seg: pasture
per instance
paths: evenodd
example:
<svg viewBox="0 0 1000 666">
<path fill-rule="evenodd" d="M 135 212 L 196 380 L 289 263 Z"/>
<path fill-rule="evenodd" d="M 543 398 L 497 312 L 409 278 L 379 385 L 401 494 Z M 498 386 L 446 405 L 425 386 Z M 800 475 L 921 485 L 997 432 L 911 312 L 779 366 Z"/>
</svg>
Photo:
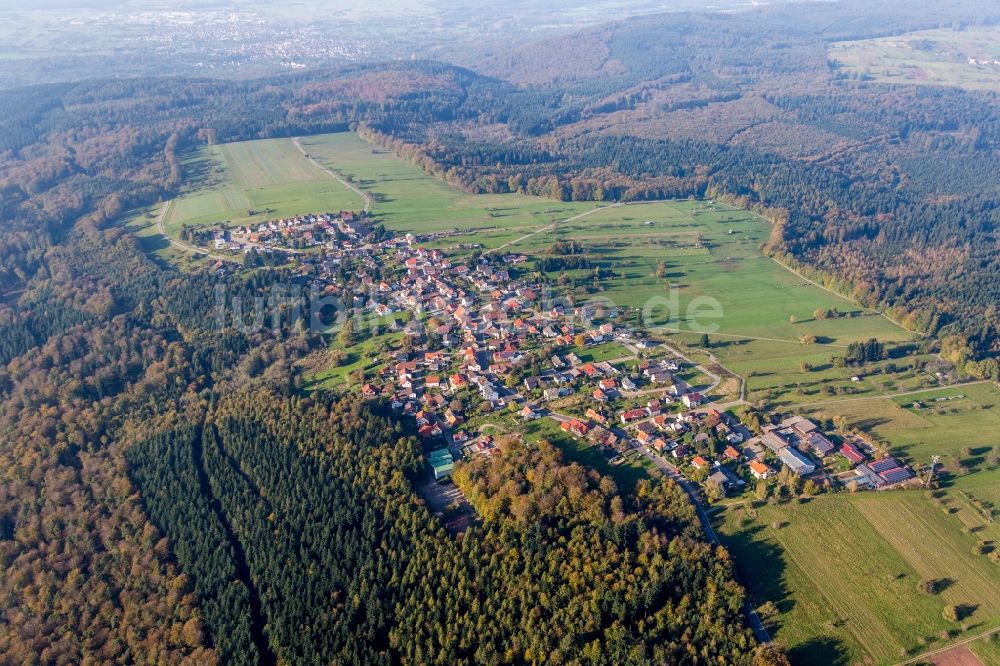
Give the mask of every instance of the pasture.
<svg viewBox="0 0 1000 666">
<path fill-rule="evenodd" d="M 361 209 L 365 203 L 360 197 L 307 160 L 289 139 L 268 139 L 204 147 L 184 159 L 185 192 L 175 200 L 164 223 L 167 233 L 176 237 L 183 226 L 207 227 L 222 223 L 230 225 L 258 222 L 279 217 L 318 212 Z"/>
<path fill-rule="evenodd" d="M 302 138 L 301 144 L 311 157 L 327 168 L 337 173 L 371 195 L 376 219 L 390 229 L 402 233 L 424 234 L 452 230 L 475 230 L 475 236 L 457 236 L 425 244 L 429 247 L 443 248 L 460 243 L 480 243 L 486 248 L 493 248 L 522 236 L 557 220 L 594 209 L 594 203 L 564 202 L 514 194 L 474 195 L 465 193 L 452 187 L 383 149 L 370 145 L 353 133 L 337 133 Z"/>
<path fill-rule="evenodd" d="M 765 505 L 750 510 L 744 505 L 727 506 L 717 518 L 720 536 L 734 555 L 739 572 L 756 605 L 771 601 L 778 610 L 772 626 L 773 638 L 788 647 L 794 664 L 889 664 L 1000 625 L 1000 568 L 982 555 L 972 554 L 978 537 L 963 530 L 958 519 L 942 510 L 924 492 L 888 492 L 822 496 L 803 504 Z M 924 580 L 940 580 L 942 589 L 934 595 L 919 591 L 918 584 Z M 960 606 L 962 618 L 956 623 L 941 616 L 946 605 Z"/>
<path fill-rule="evenodd" d="M 831 356 L 843 355 L 849 343 L 875 337 L 887 343 L 903 343 L 915 337 L 883 316 L 806 281 L 762 254 L 760 248 L 770 231 L 769 223 L 756 215 L 713 202 L 681 200 L 607 207 L 518 243 L 511 249 L 542 257 L 557 240 L 579 241 L 593 264 L 611 274 L 596 282 L 598 291 L 589 295 L 631 309 L 643 309 L 645 325 L 653 332 L 688 345 L 701 344 L 701 330 L 709 330 L 710 350 L 724 366 L 748 378 L 748 398 L 780 405 L 819 399 L 826 385 L 858 395 L 879 394 L 922 386 L 922 378 L 904 369 L 885 378 L 892 385 L 882 386 L 881 379 L 856 386 L 849 380 L 856 370 L 832 367 Z M 592 269 L 565 270 L 565 275 L 585 285 L 593 284 Z M 816 318 L 815 311 L 835 309 L 843 315 L 835 318 Z"/>
<path fill-rule="evenodd" d="M 844 417 L 849 426 L 863 430 L 885 444 L 895 453 L 919 463 L 929 463 L 932 455 L 939 455 L 945 468 L 959 475 L 983 470 L 987 464 L 985 459 L 990 447 L 1000 448 L 1000 389 L 993 383 L 985 382 L 970 385 L 931 390 L 904 396 L 858 400 L 832 401 L 804 409 L 805 413 L 820 418 Z M 961 462 L 962 470 L 955 464 Z"/>
<path fill-rule="evenodd" d="M 1000 58 L 1000 29 L 993 27 L 974 27 L 964 30 L 940 29 L 926 30 L 895 36 L 855 41 L 835 42 L 829 46 L 828 57 L 846 71 L 883 83 L 955 86 L 972 90 L 1000 91 L 1000 67 L 992 64 L 992 60 Z M 977 60 L 975 64 L 969 62 L 969 58 Z"/>
</svg>

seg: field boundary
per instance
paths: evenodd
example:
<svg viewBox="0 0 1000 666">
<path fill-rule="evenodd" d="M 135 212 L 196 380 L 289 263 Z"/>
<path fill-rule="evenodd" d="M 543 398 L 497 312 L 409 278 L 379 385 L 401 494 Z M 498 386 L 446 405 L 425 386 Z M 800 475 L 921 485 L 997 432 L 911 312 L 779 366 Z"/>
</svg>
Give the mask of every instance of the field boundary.
<svg viewBox="0 0 1000 666">
<path fill-rule="evenodd" d="M 934 387 L 923 389 L 919 389 L 888 395 L 881 395 L 865 396 L 819 401 L 807 403 L 797 403 L 797 408 L 818 406 L 870 400 L 891 399 L 913 395 L 969 386 L 994 383 L 989 379 L 985 379 Z"/>
<path fill-rule="evenodd" d="M 329 176 L 342 184 L 346 188 L 354 192 L 360 196 L 364 202 L 363 209 L 366 213 L 370 212 L 372 205 L 372 199 L 367 193 L 345 180 L 336 173 L 325 167 L 318 162 L 306 152 L 300 142 L 300 137 L 294 137 L 291 140 L 303 157 Z"/>
<path fill-rule="evenodd" d="M 892 666 L 907 666 L 907 665 L 921 662 L 927 658 L 976 641 L 996 633 L 1000 631 L 1000 625 L 980 634 L 957 641 L 941 648 L 925 652 L 903 661 L 898 662 Z"/>
</svg>

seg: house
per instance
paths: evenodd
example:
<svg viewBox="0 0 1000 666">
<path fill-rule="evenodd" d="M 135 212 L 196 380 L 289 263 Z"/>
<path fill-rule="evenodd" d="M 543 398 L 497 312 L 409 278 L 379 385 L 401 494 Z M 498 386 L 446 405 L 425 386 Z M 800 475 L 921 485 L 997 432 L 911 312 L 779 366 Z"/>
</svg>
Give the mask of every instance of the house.
<svg viewBox="0 0 1000 666">
<path fill-rule="evenodd" d="M 493 386 L 487 382 L 481 385 L 480 389 L 480 393 L 484 401 L 491 403 L 499 401 L 499 394 Z"/>
<path fill-rule="evenodd" d="M 734 461 L 739 460 L 741 456 L 740 452 L 730 445 L 726 447 L 724 451 L 724 455 L 730 460 Z"/>
<path fill-rule="evenodd" d="M 620 419 L 623 424 L 627 424 L 633 421 L 646 417 L 647 413 L 644 409 L 632 409 L 621 413 Z"/>
<path fill-rule="evenodd" d="M 541 379 L 538 377 L 528 377 L 524 379 L 524 386 L 526 390 L 535 390 L 541 386 Z"/>
<path fill-rule="evenodd" d="M 664 369 L 657 369 L 648 372 L 648 376 L 651 382 L 658 384 L 667 384 L 672 382 L 673 378 L 670 372 Z"/>
<path fill-rule="evenodd" d="M 727 491 L 734 488 L 739 488 L 745 485 L 745 482 L 729 469 L 724 466 L 720 466 L 708 477 L 707 481 L 715 484 L 724 491 Z"/>
<path fill-rule="evenodd" d="M 452 390 L 459 390 L 464 388 L 468 386 L 468 382 L 464 376 L 458 373 L 452 375 L 449 379 L 449 385 Z"/>
<path fill-rule="evenodd" d="M 588 408 L 585 414 L 588 418 L 599 423 L 603 425 L 607 425 L 607 418 L 593 409 L 594 408 Z"/>
<path fill-rule="evenodd" d="M 687 394 L 682 397 L 682 401 L 685 406 L 690 409 L 699 405 L 702 403 L 702 395 L 696 392 L 695 393 Z"/>
<path fill-rule="evenodd" d="M 548 401 L 557 399 L 562 396 L 562 390 L 558 388 L 550 388 L 543 391 L 543 398 Z"/>
<path fill-rule="evenodd" d="M 569 421 L 565 421 L 560 424 L 560 428 L 565 432 L 568 432 L 578 437 L 585 437 L 589 428 L 585 423 L 575 419 Z"/>
<path fill-rule="evenodd" d="M 786 446 L 778 452 L 779 459 L 797 475 L 802 476 L 810 474 L 815 471 L 815 464 L 793 447 Z"/>
<path fill-rule="evenodd" d="M 441 436 L 442 431 L 439 425 L 435 424 L 425 424 L 418 429 L 418 436 L 422 439 L 429 439 Z"/>
<path fill-rule="evenodd" d="M 538 418 L 539 416 L 530 406 L 526 406 L 518 412 L 519 416 L 525 420 L 533 420 Z"/>
<path fill-rule="evenodd" d="M 749 466 L 751 473 L 756 479 L 761 480 L 767 479 L 774 474 L 774 471 L 767 465 L 757 460 L 752 460 Z"/>
<path fill-rule="evenodd" d="M 626 391 L 634 391 L 637 389 L 637 385 L 628 377 L 624 377 L 621 382 L 622 389 Z"/>
<path fill-rule="evenodd" d="M 708 467 L 709 465 L 708 461 L 703 458 L 702 456 L 698 455 L 693 458 L 691 462 L 692 466 L 699 470 Z"/>
<path fill-rule="evenodd" d="M 434 388 L 439 388 L 441 384 L 440 376 L 432 375 L 425 378 L 425 387 L 429 389 Z"/>
</svg>

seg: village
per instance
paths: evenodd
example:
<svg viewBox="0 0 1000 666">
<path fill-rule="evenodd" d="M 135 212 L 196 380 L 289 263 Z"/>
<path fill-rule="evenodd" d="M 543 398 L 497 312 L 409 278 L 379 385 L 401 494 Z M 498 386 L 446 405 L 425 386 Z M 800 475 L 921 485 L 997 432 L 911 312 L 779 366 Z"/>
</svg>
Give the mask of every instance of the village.
<svg viewBox="0 0 1000 666">
<path fill-rule="evenodd" d="M 421 247 L 427 238 L 376 233 L 364 214 L 343 212 L 306 215 L 214 234 L 214 246 L 249 252 L 320 246 L 323 254 L 293 255 L 324 290 L 348 303 L 353 319 L 388 322 L 386 328 L 401 333 L 406 344 L 382 350 L 383 361 L 372 374 L 355 375 L 348 384 L 370 399 L 383 399 L 414 421 L 434 480 L 446 484 L 458 460 L 499 452 L 498 440 L 509 433 L 477 427 L 485 415 L 501 413 L 519 424 L 549 418 L 563 434 L 596 448 L 611 465 L 631 456 L 645 456 L 664 472 L 699 485 L 703 496 L 711 500 L 769 486 L 774 478 L 793 492 L 883 489 L 918 483 L 913 470 L 855 435 L 825 432 L 811 420 L 796 415 L 768 416 L 763 423 L 740 417 L 742 404 L 720 405 L 707 395 L 719 380 L 667 343 L 636 332 L 619 313 L 590 306 L 575 306 L 549 293 L 549 288 L 526 278 L 524 255 L 497 253 L 451 259 L 440 250 Z"/>
</svg>

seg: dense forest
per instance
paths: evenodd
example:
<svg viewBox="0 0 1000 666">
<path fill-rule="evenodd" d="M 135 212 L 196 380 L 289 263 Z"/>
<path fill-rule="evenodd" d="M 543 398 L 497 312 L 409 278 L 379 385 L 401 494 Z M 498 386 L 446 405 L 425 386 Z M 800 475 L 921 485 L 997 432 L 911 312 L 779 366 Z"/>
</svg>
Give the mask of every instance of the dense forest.
<svg viewBox="0 0 1000 666">
<path fill-rule="evenodd" d="M 742 592 L 733 579 L 728 556 L 704 543 L 686 495 L 670 482 L 645 485 L 630 499 L 623 499 L 609 479 L 562 461 L 553 446 L 511 448 L 496 465 L 487 461 L 466 471 L 461 481 L 483 506 L 484 523 L 455 540 L 424 507 L 409 483 L 420 468 L 422 451 L 417 441 L 384 406 L 347 399 L 339 402 L 291 398 L 265 388 L 212 399 L 205 422 L 155 436 L 128 451 L 129 466 L 153 521 L 163 529 L 191 580 L 191 588 L 204 614 L 204 638 L 219 636 L 216 646 L 226 663 L 254 663 L 260 655 L 251 640 L 255 631 L 266 638 L 258 649 L 282 663 L 494 663 L 543 661 L 593 663 L 750 663 L 754 638 L 742 625 Z"/>
</svg>

